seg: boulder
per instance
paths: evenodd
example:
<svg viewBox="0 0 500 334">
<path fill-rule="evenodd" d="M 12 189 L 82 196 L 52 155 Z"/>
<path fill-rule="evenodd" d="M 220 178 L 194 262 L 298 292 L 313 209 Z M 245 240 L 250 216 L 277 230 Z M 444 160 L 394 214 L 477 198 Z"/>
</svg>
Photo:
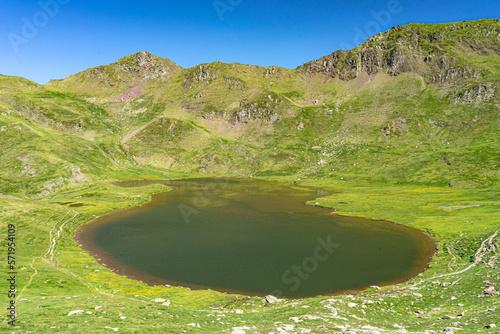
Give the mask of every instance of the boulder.
<svg viewBox="0 0 500 334">
<path fill-rule="evenodd" d="M 484 294 L 487 295 L 495 295 L 500 293 L 497 291 L 496 291 L 495 287 L 492 286 L 488 288 L 483 291 Z"/>
<path fill-rule="evenodd" d="M 281 300 L 274 296 L 270 295 L 269 295 L 265 297 L 265 299 L 268 303 L 273 304 L 280 302 Z"/>
</svg>

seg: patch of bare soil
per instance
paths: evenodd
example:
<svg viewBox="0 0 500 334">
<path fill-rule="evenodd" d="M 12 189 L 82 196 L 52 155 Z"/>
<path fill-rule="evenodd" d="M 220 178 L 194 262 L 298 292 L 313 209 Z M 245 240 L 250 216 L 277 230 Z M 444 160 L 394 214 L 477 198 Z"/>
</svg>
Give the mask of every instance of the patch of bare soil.
<svg viewBox="0 0 500 334">
<path fill-rule="evenodd" d="M 141 97 L 143 94 L 141 85 L 140 84 L 136 86 L 121 94 L 116 97 L 110 99 L 107 101 L 113 102 L 117 102 L 129 100 L 135 98 Z"/>
</svg>

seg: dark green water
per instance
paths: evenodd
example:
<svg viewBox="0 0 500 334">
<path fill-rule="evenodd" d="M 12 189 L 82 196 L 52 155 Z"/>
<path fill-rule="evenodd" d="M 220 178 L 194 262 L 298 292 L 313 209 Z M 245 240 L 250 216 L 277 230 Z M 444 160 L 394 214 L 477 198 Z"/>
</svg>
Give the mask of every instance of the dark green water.
<svg viewBox="0 0 500 334">
<path fill-rule="evenodd" d="M 434 251 L 434 242 L 430 237 L 413 229 L 389 223 L 357 218 L 340 217 L 330 214 L 331 210 L 308 206 L 304 202 L 329 194 L 321 190 L 295 187 L 271 182 L 233 179 L 196 179 L 160 182 L 174 187 L 173 191 L 156 195 L 150 203 L 139 208 L 121 211 L 101 217 L 77 230 L 75 239 L 103 263 L 120 274 L 152 284 L 167 284 L 255 295 L 273 294 L 288 297 L 302 297 L 335 293 L 360 289 L 372 285 L 402 282 L 424 271 Z M 131 182 L 120 185 L 134 187 L 148 184 L 147 182 Z"/>
</svg>

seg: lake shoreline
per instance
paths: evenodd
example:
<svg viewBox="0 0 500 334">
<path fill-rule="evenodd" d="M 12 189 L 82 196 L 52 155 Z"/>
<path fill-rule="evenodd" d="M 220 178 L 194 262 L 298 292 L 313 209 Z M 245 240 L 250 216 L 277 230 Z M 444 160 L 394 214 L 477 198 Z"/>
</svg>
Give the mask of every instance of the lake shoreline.
<svg viewBox="0 0 500 334">
<path fill-rule="evenodd" d="M 148 277 L 148 274 L 141 272 L 135 272 L 122 263 L 110 256 L 103 259 L 102 250 L 90 241 L 82 238 L 81 231 L 90 225 L 102 223 L 100 221 L 104 218 L 128 213 L 130 211 L 155 206 L 159 196 L 177 190 L 176 187 L 169 186 L 169 190 L 151 194 L 148 201 L 136 207 L 115 210 L 101 215 L 79 226 L 76 230 L 73 238 L 80 247 L 91 254 L 99 263 L 117 274 L 151 286 L 160 286 L 164 285 L 193 290 L 208 290 L 217 291 L 224 294 L 235 294 L 253 297 L 254 296 L 263 297 L 269 294 L 254 293 L 238 290 L 218 288 L 211 286 L 207 286 L 177 282 L 153 276 Z M 427 232 L 399 223 L 384 221 L 363 217 L 356 217 L 367 221 L 391 224 L 404 229 L 408 229 L 426 236 L 432 243 L 432 251 L 427 252 L 425 259 L 419 259 L 418 263 L 425 263 L 425 266 L 420 266 L 420 269 L 400 279 L 379 282 L 375 284 L 371 284 L 357 288 L 340 290 L 323 294 L 314 294 L 309 296 L 291 297 L 277 295 L 278 297 L 292 300 L 320 296 L 331 296 L 351 294 L 357 294 L 373 286 L 380 287 L 404 283 L 418 276 L 427 270 L 430 266 L 436 253 L 436 241 Z M 187 179 L 167 180 L 144 180 L 139 182 L 163 183 L 161 181 L 182 181 Z M 332 210 L 331 208 L 309 204 L 307 201 L 302 204 L 313 207 L 328 210 Z M 340 217 L 344 217 L 353 218 L 337 212 L 331 211 L 329 215 Z M 138 181 L 121 181 L 120 184 Z M 277 183 L 288 186 L 288 184 L 281 182 Z M 318 198 L 314 198 L 309 201 L 313 201 Z M 313 187 L 319 189 L 326 191 L 318 187 Z"/>
</svg>

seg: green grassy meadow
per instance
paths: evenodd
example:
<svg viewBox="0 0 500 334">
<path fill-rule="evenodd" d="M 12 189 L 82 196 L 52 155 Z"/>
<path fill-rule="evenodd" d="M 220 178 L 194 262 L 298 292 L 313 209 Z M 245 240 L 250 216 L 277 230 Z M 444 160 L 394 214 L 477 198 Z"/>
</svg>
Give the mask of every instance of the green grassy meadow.
<svg viewBox="0 0 500 334">
<path fill-rule="evenodd" d="M 406 25 L 375 36 L 352 51 L 340 51 L 295 69 L 214 62 L 184 69 L 169 60 L 144 52 L 42 86 L 23 78 L 0 76 L 0 200 L 2 268 L 0 303 L 2 311 L 1 331 L 7 333 L 323 333 L 494 333 L 500 331 L 500 295 L 482 296 L 488 285 L 500 286 L 499 236 L 500 226 L 500 66 L 499 21 L 494 19 L 439 25 Z M 389 221 L 425 231 L 436 240 L 436 252 L 428 270 L 405 283 L 368 289 L 356 293 L 267 303 L 264 298 L 167 286 L 152 286 L 117 275 L 77 245 L 73 238 L 76 228 L 98 216 L 147 203 L 153 194 L 170 190 L 159 183 L 139 188 L 117 187 L 116 181 L 173 179 L 194 177 L 221 177 L 254 178 L 327 189 L 335 194 L 308 202 L 329 209 L 337 214 Z M 9 248 L 8 226 L 15 226 L 16 311 L 16 327 L 8 324 L 9 287 L 7 259 Z M 144 95 L 121 101 L 110 100 L 140 84 Z"/>
</svg>

